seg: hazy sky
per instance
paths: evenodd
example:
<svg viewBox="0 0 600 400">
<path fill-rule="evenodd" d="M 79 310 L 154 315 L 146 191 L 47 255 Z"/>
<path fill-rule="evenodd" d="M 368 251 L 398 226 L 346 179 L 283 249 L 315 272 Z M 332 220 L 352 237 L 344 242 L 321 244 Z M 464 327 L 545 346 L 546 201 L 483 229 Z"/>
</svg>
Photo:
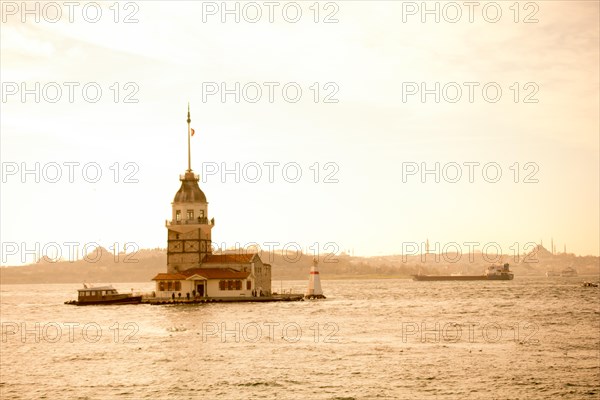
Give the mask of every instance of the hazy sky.
<svg viewBox="0 0 600 400">
<path fill-rule="evenodd" d="M 427 2 L 432 11 L 437 4 L 439 16 L 423 13 L 421 2 L 362 1 L 340 2 L 280 2 L 272 9 L 264 3 L 227 2 L 228 8 L 240 14 L 223 14 L 222 2 L 137 1 L 116 3 L 103 1 L 99 20 L 94 4 L 79 2 L 69 22 L 69 8 L 62 3 L 38 3 L 38 23 L 33 1 L 30 14 L 23 13 L 21 2 L 3 2 L 1 32 L 1 154 L 2 158 L 1 241 L 43 247 L 49 243 L 135 243 L 141 248 L 166 246 L 165 220 L 171 217 L 171 202 L 179 186 L 178 176 L 187 168 L 187 102 L 192 110 L 192 168 L 198 173 L 207 168 L 240 168 L 240 183 L 233 174 L 204 176 L 201 185 L 209 200 L 209 216 L 216 220 L 212 241 L 227 244 L 258 242 L 298 243 L 303 247 L 331 242 L 358 255 L 400 254 L 404 243 L 429 241 L 443 246 L 453 242 L 497 242 L 505 253 L 513 253 L 515 241 L 523 253 L 525 243 L 554 240 L 559 251 L 599 255 L 599 3 L 595 1 L 501 2 L 482 2 L 471 10 L 461 2 Z M 16 254 L 2 259 L 2 265 L 20 264 L 23 248 Z M 40 183 L 33 174 L 21 176 L 23 167 L 33 169 L 39 162 Z M 440 177 L 420 174 L 422 168 L 434 169 L 438 162 Z M 98 182 L 86 182 L 81 169 L 86 164 L 89 181 L 101 170 Z M 252 184 L 258 164 L 263 176 Z M 269 163 L 274 166 L 273 182 L 269 182 Z M 292 184 L 298 167 L 303 176 Z M 223 102 L 221 88 L 231 90 Z M 73 165 L 73 182 L 69 182 L 69 165 Z M 55 181 L 58 164 L 63 177 Z M 421 89 L 431 91 L 423 99 Z"/>
</svg>

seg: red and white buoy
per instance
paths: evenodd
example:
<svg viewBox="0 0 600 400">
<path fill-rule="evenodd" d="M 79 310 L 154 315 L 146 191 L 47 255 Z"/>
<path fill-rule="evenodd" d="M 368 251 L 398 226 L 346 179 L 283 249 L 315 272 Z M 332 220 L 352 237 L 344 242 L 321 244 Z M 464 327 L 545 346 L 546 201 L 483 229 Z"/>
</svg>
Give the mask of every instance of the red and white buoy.
<svg viewBox="0 0 600 400">
<path fill-rule="evenodd" d="M 326 298 L 323 294 L 320 281 L 320 277 L 319 272 L 317 268 L 318 262 L 316 258 L 313 259 L 313 265 L 311 268 L 309 276 L 309 282 L 307 291 L 304 298 L 311 299 L 324 299 Z"/>
</svg>

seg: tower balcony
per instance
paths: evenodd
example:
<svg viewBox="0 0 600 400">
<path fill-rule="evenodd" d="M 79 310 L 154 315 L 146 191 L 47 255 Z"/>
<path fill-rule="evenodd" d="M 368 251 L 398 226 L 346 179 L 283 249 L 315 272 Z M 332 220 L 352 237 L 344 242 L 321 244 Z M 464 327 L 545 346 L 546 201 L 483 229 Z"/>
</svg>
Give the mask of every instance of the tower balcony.
<svg viewBox="0 0 600 400">
<path fill-rule="evenodd" d="M 207 225 L 214 226 L 215 222 L 214 218 L 213 218 L 209 220 L 208 218 L 204 217 L 198 217 L 198 218 L 175 221 L 177 220 L 165 220 L 165 226 L 167 227 L 177 225 Z"/>
<path fill-rule="evenodd" d="M 192 172 L 187 172 L 184 174 L 180 174 L 179 177 L 180 181 L 189 180 L 195 181 L 199 181 L 199 175 Z"/>
</svg>

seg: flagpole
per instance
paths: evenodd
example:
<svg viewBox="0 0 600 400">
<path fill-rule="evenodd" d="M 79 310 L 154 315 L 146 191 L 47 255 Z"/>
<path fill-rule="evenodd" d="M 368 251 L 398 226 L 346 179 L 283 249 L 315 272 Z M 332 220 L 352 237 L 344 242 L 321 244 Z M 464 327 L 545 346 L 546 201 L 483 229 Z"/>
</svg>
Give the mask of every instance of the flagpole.
<svg viewBox="0 0 600 400">
<path fill-rule="evenodd" d="M 191 172 L 191 151 L 190 144 L 191 130 L 190 125 L 191 121 L 190 114 L 190 110 L 189 101 L 188 103 L 188 112 L 187 116 L 188 132 L 188 172 Z"/>
</svg>

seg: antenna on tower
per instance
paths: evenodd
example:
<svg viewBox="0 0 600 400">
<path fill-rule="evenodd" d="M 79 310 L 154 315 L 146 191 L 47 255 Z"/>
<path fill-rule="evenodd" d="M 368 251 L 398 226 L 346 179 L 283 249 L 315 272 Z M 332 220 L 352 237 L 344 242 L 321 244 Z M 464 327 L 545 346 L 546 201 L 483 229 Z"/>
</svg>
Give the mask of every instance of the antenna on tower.
<svg viewBox="0 0 600 400">
<path fill-rule="evenodd" d="M 191 173 L 191 148 L 190 144 L 191 132 L 190 122 L 191 124 L 190 110 L 190 106 L 188 101 L 187 125 L 188 123 L 188 167 L 187 171 Z"/>
</svg>

